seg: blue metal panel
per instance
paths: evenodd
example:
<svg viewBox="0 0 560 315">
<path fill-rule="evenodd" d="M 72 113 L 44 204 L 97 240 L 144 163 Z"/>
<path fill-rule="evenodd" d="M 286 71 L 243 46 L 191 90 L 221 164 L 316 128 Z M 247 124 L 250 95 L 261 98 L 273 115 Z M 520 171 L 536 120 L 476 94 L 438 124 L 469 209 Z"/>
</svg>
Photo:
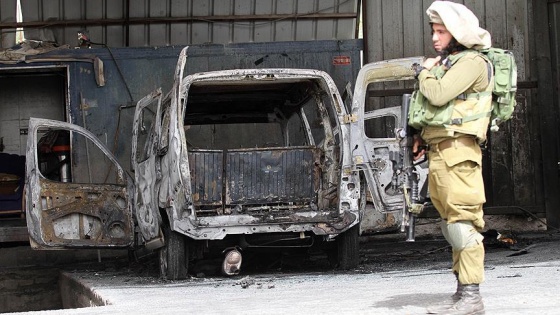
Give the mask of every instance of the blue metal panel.
<svg viewBox="0 0 560 315">
<path fill-rule="evenodd" d="M 28 68 L 41 65 L 67 65 L 69 70 L 69 94 L 70 122 L 83 126 L 93 132 L 111 149 L 122 164 L 128 167 L 130 163 L 132 126 L 135 102 L 159 87 L 164 91 L 171 89 L 174 70 L 180 52 L 183 46 L 170 46 L 159 48 L 119 48 L 67 49 L 55 51 L 38 56 L 43 59 L 52 58 L 53 62 L 20 63 L 17 67 Z M 345 41 L 325 41 L 258 43 L 219 45 L 196 45 L 190 47 L 185 73 L 189 74 L 202 71 L 241 68 L 274 68 L 278 67 L 318 69 L 331 74 L 341 92 L 347 82 L 354 82 L 360 67 L 360 53 L 362 46 L 362 40 L 347 40 Z M 95 57 L 102 59 L 104 66 L 105 85 L 100 87 L 96 84 L 94 67 L 91 61 Z M 333 61 L 339 56 L 346 56 L 350 62 L 341 64 Z M 0 69 L 14 65 L 0 65 Z"/>
</svg>

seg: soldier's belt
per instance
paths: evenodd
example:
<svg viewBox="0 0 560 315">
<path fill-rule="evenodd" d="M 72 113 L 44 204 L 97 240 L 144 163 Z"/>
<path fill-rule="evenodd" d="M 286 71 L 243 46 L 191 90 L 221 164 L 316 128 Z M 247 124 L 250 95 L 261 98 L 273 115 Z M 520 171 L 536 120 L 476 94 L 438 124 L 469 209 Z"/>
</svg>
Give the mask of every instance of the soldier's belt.
<svg viewBox="0 0 560 315">
<path fill-rule="evenodd" d="M 466 147 L 471 146 L 476 143 L 476 139 L 472 137 L 460 137 L 458 138 L 454 138 L 445 140 L 435 144 L 431 144 L 430 147 L 430 151 L 441 151 L 449 148 L 456 147 L 454 148 L 461 147 Z"/>
</svg>

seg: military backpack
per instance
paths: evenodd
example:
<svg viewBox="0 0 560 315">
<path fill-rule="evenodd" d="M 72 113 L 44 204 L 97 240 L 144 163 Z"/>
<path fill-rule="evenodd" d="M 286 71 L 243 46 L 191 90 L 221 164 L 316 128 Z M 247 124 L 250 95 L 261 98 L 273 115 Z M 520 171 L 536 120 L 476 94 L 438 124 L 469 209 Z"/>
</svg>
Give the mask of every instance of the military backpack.
<svg viewBox="0 0 560 315">
<path fill-rule="evenodd" d="M 513 53 L 507 50 L 493 47 L 479 51 L 493 66 L 494 84 L 492 91 L 492 102 L 491 111 L 477 114 L 472 116 L 464 117 L 460 120 L 451 119 L 453 110 L 454 100 L 443 106 L 438 107 L 431 105 L 418 89 L 413 92 L 408 116 L 409 125 L 417 129 L 430 125 L 431 126 L 455 125 L 478 119 L 485 116 L 490 116 L 490 130 L 495 131 L 499 130 L 499 124 L 511 118 L 516 105 L 516 101 L 515 97 L 517 89 L 517 69 Z M 469 50 L 460 53 L 454 56 L 451 66 L 466 53 L 473 52 Z M 481 92 L 459 96 L 464 98 L 477 97 L 481 96 L 485 92 Z M 445 71 L 435 74 L 438 79 L 444 75 Z"/>
<path fill-rule="evenodd" d="M 508 120 L 512 117 L 516 105 L 517 77 L 517 67 L 513 53 L 510 51 L 498 48 L 491 48 L 480 51 L 485 54 L 492 63 L 494 68 L 494 85 L 492 102 L 491 125 L 490 130 L 495 131 L 499 130 L 498 124 Z"/>
</svg>

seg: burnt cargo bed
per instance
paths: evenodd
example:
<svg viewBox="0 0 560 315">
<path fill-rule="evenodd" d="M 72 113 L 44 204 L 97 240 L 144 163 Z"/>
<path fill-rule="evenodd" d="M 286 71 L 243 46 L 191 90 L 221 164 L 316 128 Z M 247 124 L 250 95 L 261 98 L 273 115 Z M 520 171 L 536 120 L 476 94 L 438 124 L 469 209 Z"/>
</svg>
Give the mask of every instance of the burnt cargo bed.
<svg viewBox="0 0 560 315">
<path fill-rule="evenodd" d="M 191 175 L 193 198 L 195 206 L 201 210 L 199 214 L 203 213 L 202 209 L 206 209 L 219 207 L 223 214 L 230 214 L 242 209 L 259 209 L 266 205 L 276 206 L 278 209 L 298 207 L 309 209 L 311 203 L 316 203 L 320 172 L 319 166 L 320 149 L 309 146 L 299 147 L 225 150 L 189 150 L 189 163 Z"/>
</svg>

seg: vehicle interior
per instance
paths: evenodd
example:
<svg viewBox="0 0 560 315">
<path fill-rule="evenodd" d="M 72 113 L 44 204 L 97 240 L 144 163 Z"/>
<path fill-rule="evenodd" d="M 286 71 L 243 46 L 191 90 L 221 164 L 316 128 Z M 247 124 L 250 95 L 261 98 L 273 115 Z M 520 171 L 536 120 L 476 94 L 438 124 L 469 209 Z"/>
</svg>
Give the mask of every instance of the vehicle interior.
<svg viewBox="0 0 560 315">
<path fill-rule="evenodd" d="M 212 215 L 270 211 L 271 207 L 286 210 L 307 210 L 322 206 L 332 207 L 332 200 L 327 202 L 318 197 L 325 188 L 322 183 L 330 168 L 325 165 L 325 161 L 337 163 L 333 148 L 338 143 L 334 131 L 337 125 L 332 102 L 319 80 L 307 78 L 280 80 L 272 78 L 261 80 L 209 81 L 194 82 L 189 88 L 186 103 L 184 126 L 188 150 L 193 192 L 198 215 Z M 327 160 L 325 154 L 333 155 Z"/>
<path fill-rule="evenodd" d="M 262 81 L 222 81 L 196 82 L 189 88 L 185 119 L 186 136 L 192 148 L 217 149 L 230 149 L 276 147 L 287 147 L 318 144 L 325 138 L 325 132 L 316 97 L 320 90 L 315 80 L 305 79 L 294 79 L 280 82 L 276 80 Z"/>
</svg>

